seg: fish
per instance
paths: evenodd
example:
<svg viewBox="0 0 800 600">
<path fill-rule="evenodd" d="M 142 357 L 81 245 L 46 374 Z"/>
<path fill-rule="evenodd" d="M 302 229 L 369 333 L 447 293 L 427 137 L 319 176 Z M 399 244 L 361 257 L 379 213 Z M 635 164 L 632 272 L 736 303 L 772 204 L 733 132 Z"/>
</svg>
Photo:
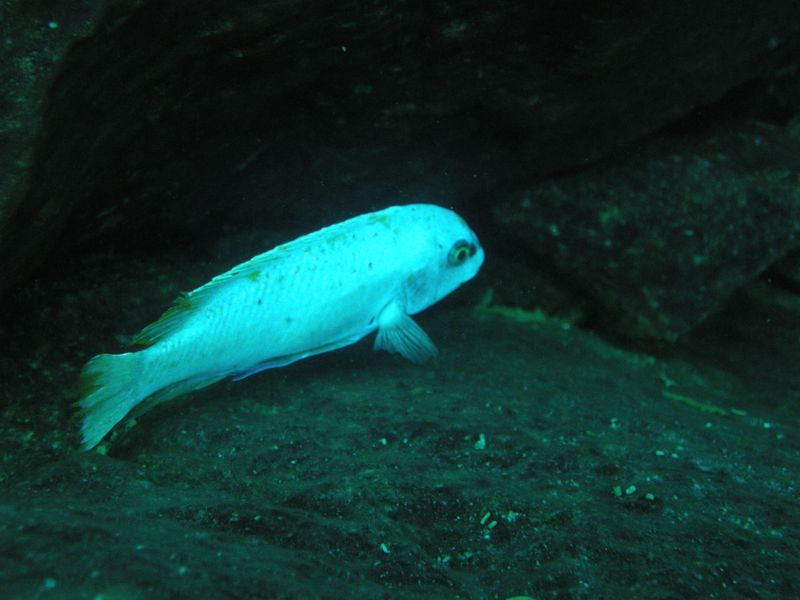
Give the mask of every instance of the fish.
<svg viewBox="0 0 800 600">
<path fill-rule="evenodd" d="M 438 354 L 433 341 L 411 317 L 440 300 L 477 274 L 484 260 L 484 250 L 468 224 L 454 211 L 437 205 L 420 203 L 394 206 L 360 215 L 303 236 L 256 256 L 211 279 L 208 283 L 180 296 L 158 320 L 144 328 L 132 342 L 142 349 L 119 354 L 100 354 L 90 359 L 81 371 L 82 393 L 79 401 L 81 446 L 85 451 L 94 448 L 126 416 L 145 412 L 154 406 L 229 377 L 237 381 L 267 369 L 286 366 L 299 360 L 348 346 L 377 331 L 373 348 L 398 354 L 415 363 L 422 363 Z"/>
</svg>

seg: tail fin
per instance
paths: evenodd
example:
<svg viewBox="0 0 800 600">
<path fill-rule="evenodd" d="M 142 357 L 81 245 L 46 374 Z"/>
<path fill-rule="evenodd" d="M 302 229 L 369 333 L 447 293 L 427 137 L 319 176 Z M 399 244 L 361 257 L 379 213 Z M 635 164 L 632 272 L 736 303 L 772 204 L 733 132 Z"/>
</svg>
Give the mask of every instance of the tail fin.
<svg viewBox="0 0 800 600">
<path fill-rule="evenodd" d="M 83 449 L 88 450 L 96 446 L 107 433 L 137 404 L 142 400 L 136 390 L 140 359 L 139 353 L 127 353 L 118 355 L 102 354 L 94 357 L 85 366 L 81 374 L 83 385 L 83 398 L 77 403 L 81 410 L 82 422 L 81 428 Z"/>
</svg>

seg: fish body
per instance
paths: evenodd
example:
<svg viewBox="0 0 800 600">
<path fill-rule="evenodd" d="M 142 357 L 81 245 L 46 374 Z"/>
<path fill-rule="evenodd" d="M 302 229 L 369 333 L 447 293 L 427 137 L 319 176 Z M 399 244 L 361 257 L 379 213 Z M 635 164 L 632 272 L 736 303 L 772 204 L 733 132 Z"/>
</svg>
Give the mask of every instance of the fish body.
<svg viewBox="0 0 800 600">
<path fill-rule="evenodd" d="M 84 394 L 78 404 L 82 412 L 82 442 L 85 449 L 92 448 L 135 407 L 140 413 L 153 405 L 227 377 L 241 379 L 265 369 L 282 366 L 313 355 L 350 345 L 377 330 L 374 348 L 396 352 L 417 363 L 436 355 L 434 343 L 410 317 L 441 299 L 477 273 L 485 256 L 476 236 L 455 212 L 430 204 L 410 204 L 361 215 L 301 237 L 246 261 L 178 299 L 158 321 L 144 328 L 133 342 L 147 347 L 139 351 L 115 355 L 103 354 L 92 358 L 83 369 Z"/>
</svg>

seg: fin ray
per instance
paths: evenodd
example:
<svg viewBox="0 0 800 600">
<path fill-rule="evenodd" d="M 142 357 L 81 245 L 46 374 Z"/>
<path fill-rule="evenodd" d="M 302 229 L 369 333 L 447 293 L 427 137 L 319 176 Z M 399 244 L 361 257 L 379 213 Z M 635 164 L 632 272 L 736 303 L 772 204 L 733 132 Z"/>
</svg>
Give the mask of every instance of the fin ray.
<svg viewBox="0 0 800 600">
<path fill-rule="evenodd" d="M 82 420 L 81 429 L 83 449 L 88 450 L 96 446 L 109 431 L 131 411 L 141 400 L 135 392 L 140 363 L 138 355 L 134 353 L 126 353 L 117 355 L 103 354 L 93 357 L 82 370 L 81 377 L 83 385 L 82 399 L 77 403 L 81 413 Z"/>
<path fill-rule="evenodd" d="M 142 329 L 132 342 L 135 345 L 151 346 L 163 338 L 183 328 L 188 317 L 195 313 L 223 286 L 237 278 L 252 278 L 260 274 L 266 265 L 281 258 L 274 253 L 277 248 L 256 256 L 215 277 L 206 284 L 187 293 L 182 293 L 162 315 L 159 319 Z"/>
<path fill-rule="evenodd" d="M 364 335 L 357 335 L 319 346 L 306 351 L 272 358 L 232 375 L 232 381 L 239 381 L 265 370 L 285 366 L 311 356 L 336 350 L 355 343 L 361 339 Z"/>
<path fill-rule="evenodd" d="M 378 216 L 372 213 L 355 217 L 346 221 L 328 226 L 275 247 L 231 268 L 227 271 L 215 277 L 205 284 L 187 293 L 182 293 L 162 315 L 158 320 L 147 326 L 134 338 L 132 345 L 151 346 L 163 338 L 179 330 L 185 325 L 187 318 L 201 308 L 222 287 L 235 280 L 254 279 L 275 263 L 297 255 L 299 248 L 318 245 L 322 242 L 335 243 L 340 239 L 347 239 L 346 232 L 364 223 L 388 225 L 388 216 Z"/>
<path fill-rule="evenodd" d="M 379 329 L 373 346 L 375 350 L 385 350 L 391 353 L 398 353 L 405 358 L 417 364 L 422 363 L 439 354 L 433 342 L 421 327 L 409 316 L 398 307 L 396 303 L 392 302 L 382 312 L 379 318 Z"/>
</svg>

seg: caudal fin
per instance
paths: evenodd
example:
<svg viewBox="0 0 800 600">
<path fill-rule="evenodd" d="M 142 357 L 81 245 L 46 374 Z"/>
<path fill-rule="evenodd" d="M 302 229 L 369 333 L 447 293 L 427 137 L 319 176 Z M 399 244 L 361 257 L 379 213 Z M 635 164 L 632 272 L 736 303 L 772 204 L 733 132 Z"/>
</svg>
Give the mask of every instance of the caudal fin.
<svg viewBox="0 0 800 600">
<path fill-rule="evenodd" d="M 140 356 L 136 353 L 127 353 L 118 355 L 102 354 L 94 357 L 87 363 L 82 371 L 83 395 L 78 404 L 81 411 L 82 421 L 81 428 L 83 449 L 88 450 L 97 445 L 101 440 L 141 400 L 136 391 L 136 381 L 138 376 Z"/>
</svg>

